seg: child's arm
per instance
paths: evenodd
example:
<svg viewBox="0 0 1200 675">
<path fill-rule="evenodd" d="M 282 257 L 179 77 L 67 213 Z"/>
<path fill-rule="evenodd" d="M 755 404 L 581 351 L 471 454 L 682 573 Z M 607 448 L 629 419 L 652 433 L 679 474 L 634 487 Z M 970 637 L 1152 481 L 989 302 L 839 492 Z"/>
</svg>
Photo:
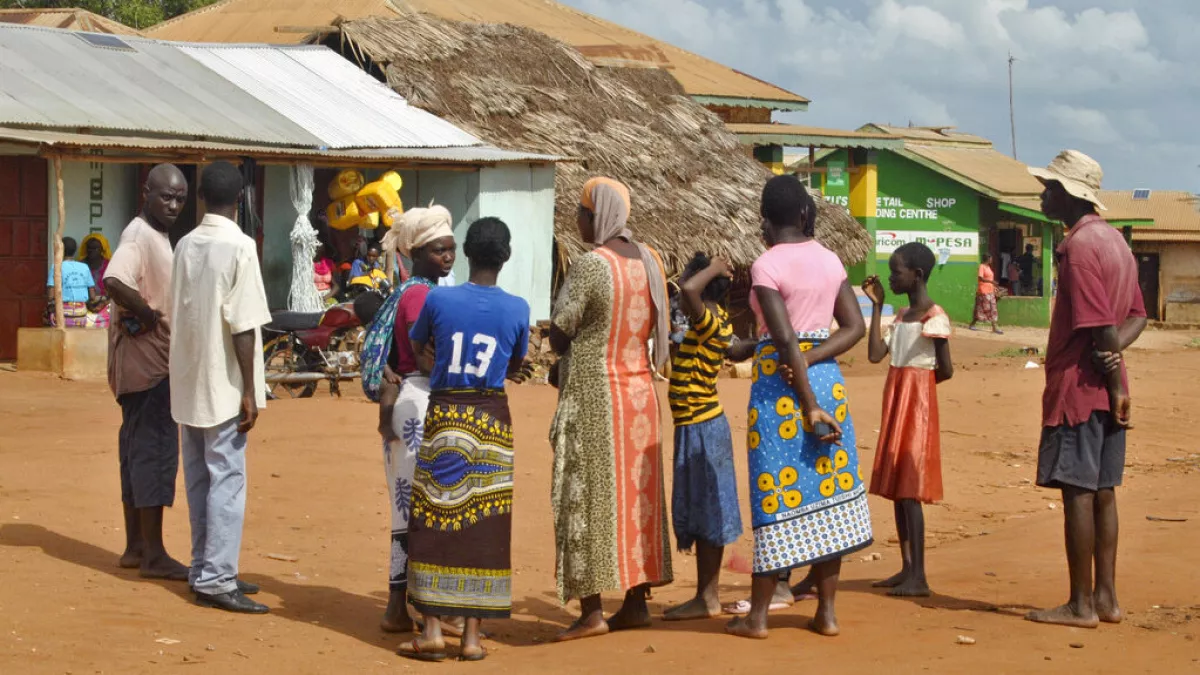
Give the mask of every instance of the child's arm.
<svg viewBox="0 0 1200 675">
<path fill-rule="evenodd" d="M 872 315 L 868 333 L 868 358 L 871 363 L 878 363 L 888 356 L 889 350 L 887 343 L 883 340 L 881 324 L 882 318 L 882 310 L 884 302 L 884 292 L 882 284 L 878 276 L 871 276 L 862 283 L 862 289 L 872 303 Z"/>
<path fill-rule="evenodd" d="M 734 341 L 727 350 L 726 357 L 729 361 L 736 362 L 740 362 L 745 361 L 753 357 L 757 344 L 754 340 L 742 340 L 735 337 Z"/>
<path fill-rule="evenodd" d="M 935 374 L 935 381 L 940 384 L 952 378 L 954 371 L 950 353 L 949 340 L 946 338 L 934 338 L 935 351 L 937 364 Z"/>
<path fill-rule="evenodd" d="M 721 276 L 732 277 L 730 266 L 722 259 L 718 257 L 712 259 L 709 266 L 690 276 L 680 287 L 683 308 L 688 317 L 694 324 L 702 320 L 706 309 L 702 297 L 703 292 L 710 282 Z"/>
</svg>

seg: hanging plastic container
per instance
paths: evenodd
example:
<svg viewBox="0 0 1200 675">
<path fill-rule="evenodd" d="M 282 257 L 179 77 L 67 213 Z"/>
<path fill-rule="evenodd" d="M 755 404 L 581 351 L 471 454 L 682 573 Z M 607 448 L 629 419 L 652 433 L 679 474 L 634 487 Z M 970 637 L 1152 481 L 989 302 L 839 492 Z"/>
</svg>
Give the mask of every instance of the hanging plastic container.
<svg viewBox="0 0 1200 675">
<path fill-rule="evenodd" d="M 379 227 L 381 219 L 379 212 L 371 212 L 362 217 L 357 223 L 357 227 L 363 230 L 373 230 Z"/>
<path fill-rule="evenodd" d="M 395 171 L 387 171 L 380 178 L 380 180 L 387 183 L 398 193 L 401 191 L 403 183 L 401 176 Z"/>
<path fill-rule="evenodd" d="M 357 193 L 357 197 L 359 209 L 362 213 L 375 212 L 382 213 L 391 208 L 402 208 L 399 190 L 394 185 L 402 182 L 398 174 L 389 171 L 390 177 L 386 173 L 384 178 L 367 185 Z"/>
<path fill-rule="evenodd" d="M 365 179 L 362 173 L 356 170 L 350 169 L 341 171 L 328 186 L 328 192 L 330 199 L 335 201 L 356 195 L 362 189 L 366 183 Z"/>
<path fill-rule="evenodd" d="M 393 209 L 389 209 L 383 212 L 381 216 L 382 225 L 388 228 L 394 227 L 403 213 L 403 208 L 398 206 Z"/>
<path fill-rule="evenodd" d="M 338 230 L 347 230 L 356 227 L 363 218 L 355 196 L 350 196 L 335 201 L 328 206 L 326 214 L 329 226 Z"/>
</svg>

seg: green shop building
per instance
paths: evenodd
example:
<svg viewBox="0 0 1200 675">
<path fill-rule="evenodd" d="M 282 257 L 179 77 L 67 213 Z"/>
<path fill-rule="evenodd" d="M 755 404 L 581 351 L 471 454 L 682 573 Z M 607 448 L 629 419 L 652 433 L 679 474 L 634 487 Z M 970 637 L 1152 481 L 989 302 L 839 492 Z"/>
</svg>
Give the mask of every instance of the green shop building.
<svg viewBox="0 0 1200 675">
<path fill-rule="evenodd" d="M 928 244 L 939 260 L 930 282 L 930 293 L 955 321 L 968 322 L 972 319 L 979 266 L 982 255 L 992 254 L 997 281 L 1016 292 L 998 303 L 1001 325 L 1048 327 L 1055 284 L 1054 248 L 1063 236 L 1062 225 L 1048 220 L 1039 211 L 1041 184 L 1028 173 L 1026 165 L 996 150 L 988 139 L 946 128 L 902 127 L 868 124 L 858 131 L 895 138 L 901 145 L 888 149 L 853 148 L 830 151 L 817 158 L 811 182 L 830 201 L 846 206 L 876 242 L 874 255 L 850 269 L 851 282 L 858 283 L 870 275 L 887 276 L 889 255 L 899 246 L 916 240 Z M 1112 213 L 1104 213 L 1109 222 L 1131 234 L 1130 227 L 1149 222 Z M 1020 274 L 1009 281 L 1008 263 L 1015 261 Z M 889 304 L 904 303 L 903 299 L 889 296 Z"/>
</svg>

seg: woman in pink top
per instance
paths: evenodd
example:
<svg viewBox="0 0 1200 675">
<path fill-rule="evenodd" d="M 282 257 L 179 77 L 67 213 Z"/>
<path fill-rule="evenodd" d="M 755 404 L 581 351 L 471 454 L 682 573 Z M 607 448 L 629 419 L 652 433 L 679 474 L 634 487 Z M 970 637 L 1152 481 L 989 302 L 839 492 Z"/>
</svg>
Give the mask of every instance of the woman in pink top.
<svg viewBox="0 0 1200 675">
<path fill-rule="evenodd" d="M 314 281 L 317 289 L 322 299 L 327 305 L 332 304 L 339 290 L 334 274 L 336 265 L 328 255 L 328 247 L 320 243 L 314 258 Z"/>
<path fill-rule="evenodd" d="M 816 203 L 798 180 L 790 174 L 769 180 L 762 195 L 763 235 L 769 250 L 753 264 L 751 305 L 761 329 L 755 357 L 748 421 L 750 493 L 754 546 L 752 597 L 749 615 L 730 621 L 726 632 L 743 637 L 766 638 L 767 613 L 777 586 L 793 568 L 812 565 L 810 576 L 798 586 L 816 590 L 820 604 L 810 628 L 827 637 L 839 633 L 834 608 L 834 598 L 842 557 L 873 543 L 866 489 L 859 469 L 855 432 L 848 408 L 846 385 L 835 359 L 862 339 L 866 324 L 839 258 L 815 240 Z M 831 334 L 830 328 L 835 317 L 841 329 Z"/>
</svg>

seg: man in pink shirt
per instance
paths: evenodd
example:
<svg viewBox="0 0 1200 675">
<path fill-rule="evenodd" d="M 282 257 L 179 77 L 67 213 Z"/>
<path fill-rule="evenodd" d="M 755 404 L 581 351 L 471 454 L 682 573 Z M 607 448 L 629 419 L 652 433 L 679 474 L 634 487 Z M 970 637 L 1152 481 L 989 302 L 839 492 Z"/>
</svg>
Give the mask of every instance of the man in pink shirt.
<svg viewBox="0 0 1200 675">
<path fill-rule="evenodd" d="M 1118 526 L 1115 487 L 1121 485 L 1131 405 L 1122 352 L 1134 342 L 1147 324 L 1135 258 L 1120 233 L 1099 216 L 1096 208 L 1105 209 L 1097 197 L 1102 176 L 1100 165 L 1082 153 L 1067 149 L 1045 169 L 1029 169 L 1043 183 L 1042 212 L 1071 228 L 1056 250 L 1060 286 L 1052 317 L 1045 365 L 1046 375 L 1037 485 L 1062 490 L 1070 582 L 1070 600 L 1058 608 L 1030 612 L 1028 620 L 1094 629 L 1100 622 L 1119 623 L 1122 616 L 1114 587 Z"/>
<path fill-rule="evenodd" d="M 162 540 L 163 507 L 173 506 L 179 459 L 179 432 L 171 413 L 168 359 L 170 336 L 168 311 L 173 255 L 167 233 L 187 201 L 188 187 L 181 171 L 173 165 L 161 164 L 150 171 L 143 191 L 144 205 L 140 214 L 125 228 L 105 273 L 104 283 L 113 302 L 109 332 L 108 377 L 111 389 L 122 409 L 122 424 L 119 434 L 119 462 L 127 544 L 118 564 L 126 568 L 139 568 L 141 577 L 187 581 L 189 569 L 168 555 Z"/>
</svg>

